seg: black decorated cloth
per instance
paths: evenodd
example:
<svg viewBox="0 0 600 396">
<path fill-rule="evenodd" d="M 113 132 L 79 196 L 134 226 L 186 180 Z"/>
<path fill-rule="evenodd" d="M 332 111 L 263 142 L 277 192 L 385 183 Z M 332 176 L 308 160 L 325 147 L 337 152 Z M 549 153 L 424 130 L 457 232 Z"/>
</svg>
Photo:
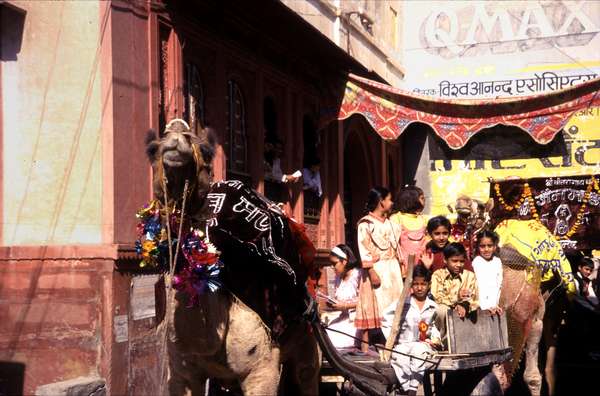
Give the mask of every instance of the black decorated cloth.
<svg viewBox="0 0 600 396">
<path fill-rule="evenodd" d="M 295 236 L 289 226 L 290 221 L 277 205 L 236 179 L 213 183 L 208 193 L 206 203 L 208 215 L 207 232 L 210 240 L 221 253 L 221 259 L 224 264 L 222 275 L 224 285 L 232 292 L 260 315 L 276 336 L 282 333 L 286 323 L 304 311 L 304 303 L 306 295 L 306 282 L 308 270 L 301 260 Z"/>
<path fill-rule="evenodd" d="M 500 193 L 508 206 L 519 200 L 523 196 L 524 184 L 528 183 L 539 219 L 557 238 L 565 251 L 596 249 L 600 248 L 600 195 L 593 183 L 593 179 L 598 180 L 600 175 L 585 175 L 583 176 L 545 177 L 496 181 L 491 182 L 490 195 L 494 200 L 494 208 L 491 214 L 491 218 L 496 221 L 509 218 L 526 218 L 532 215 L 529 202 L 525 201 L 521 206 L 508 211 L 506 205 L 501 205 L 494 184 L 499 183 Z M 582 206 L 587 188 L 591 189 L 586 207 L 582 210 Z M 573 228 L 578 218 L 580 213 L 580 223 L 570 237 L 566 236 Z"/>
</svg>

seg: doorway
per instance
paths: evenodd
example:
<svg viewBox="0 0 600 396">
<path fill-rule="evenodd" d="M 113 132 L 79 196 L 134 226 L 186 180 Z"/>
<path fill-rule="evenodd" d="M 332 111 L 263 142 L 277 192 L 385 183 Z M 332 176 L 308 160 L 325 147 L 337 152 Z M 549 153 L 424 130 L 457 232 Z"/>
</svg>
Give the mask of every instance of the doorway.
<svg viewBox="0 0 600 396">
<path fill-rule="evenodd" d="M 344 226 L 345 238 L 346 244 L 352 248 L 358 256 L 356 228 L 358 220 L 365 214 L 365 204 L 368 192 L 372 185 L 371 169 L 372 165 L 365 150 L 367 146 L 360 137 L 359 132 L 355 131 L 350 131 L 346 140 L 344 148 L 344 211 L 346 222 Z"/>
</svg>

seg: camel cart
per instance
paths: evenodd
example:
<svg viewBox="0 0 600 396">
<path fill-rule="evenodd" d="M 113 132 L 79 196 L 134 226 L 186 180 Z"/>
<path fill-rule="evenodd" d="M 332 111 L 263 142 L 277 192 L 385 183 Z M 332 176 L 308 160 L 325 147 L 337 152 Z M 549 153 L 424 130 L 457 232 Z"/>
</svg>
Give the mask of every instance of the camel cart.
<svg viewBox="0 0 600 396">
<path fill-rule="evenodd" d="M 448 350 L 438 352 L 426 360 L 434 364 L 425 377 L 424 390 L 426 395 L 486 395 L 501 394 L 499 385 L 491 371 L 492 366 L 503 362 L 511 358 L 512 350 L 508 345 L 508 335 L 505 316 L 494 316 L 478 311 L 466 319 L 459 319 L 451 310 L 447 317 L 448 341 Z M 389 362 L 392 352 L 393 342 L 398 334 L 404 304 L 398 304 L 390 336 L 386 345 L 378 345 L 381 359 L 340 353 L 332 344 L 326 332 L 326 326 L 318 320 L 311 321 L 313 330 L 324 357 L 321 372 L 321 383 L 335 383 L 340 393 L 347 395 L 396 395 L 403 394 L 397 380 L 394 370 Z M 413 277 L 409 275 L 405 281 L 403 293 L 399 301 L 405 301 Z M 410 255 L 408 273 L 412 274 L 414 263 L 414 257 Z"/>
<path fill-rule="evenodd" d="M 548 144 L 561 132 L 572 116 L 600 105 L 600 79 L 592 75 L 578 85 L 569 84 L 565 89 L 526 97 L 481 99 L 473 100 L 434 98 L 415 94 L 355 75 L 348 74 L 343 98 L 336 98 L 337 115 L 329 114 L 321 122 L 347 119 L 355 114 L 362 115 L 378 135 L 385 140 L 396 140 L 413 123 L 427 124 L 436 136 L 443 141 L 453 150 L 462 149 L 476 135 L 502 125 L 520 129 L 538 144 Z M 430 373 L 434 380 L 426 378 L 425 385 L 426 394 L 462 395 L 467 394 L 496 394 L 486 385 L 490 367 L 494 364 L 512 359 L 512 350 L 508 347 L 506 318 L 490 317 L 478 311 L 475 316 L 463 321 L 448 314 L 448 323 L 450 347 L 448 352 L 435 355 L 430 359 L 437 361 Z M 390 336 L 381 360 L 342 356 L 329 343 L 322 324 L 312 323 L 325 358 L 322 378 L 327 381 L 342 381 L 348 394 L 365 394 L 374 395 L 399 394 L 394 373 L 389 364 L 390 350 L 395 336 Z M 400 305 L 396 311 L 397 316 L 391 330 L 398 330 L 401 311 Z M 404 290 L 408 290 L 408 281 Z"/>
</svg>

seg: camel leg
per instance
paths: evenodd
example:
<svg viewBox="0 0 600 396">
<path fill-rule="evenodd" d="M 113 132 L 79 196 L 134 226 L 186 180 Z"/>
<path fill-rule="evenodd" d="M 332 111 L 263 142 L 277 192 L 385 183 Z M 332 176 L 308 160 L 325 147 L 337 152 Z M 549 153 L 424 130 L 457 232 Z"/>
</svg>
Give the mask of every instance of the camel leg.
<svg viewBox="0 0 600 396">
<path fill-rule="evenodd" d="M 169 362 L 168 381 L 168 391 L 170 396 L 201 396 L 205 394 L 207 376 L 187 361 L 183 358 L 181 353 L 171 350 Z M 177 346 L 172 346 L 173 350 Z"/>
<path fill-rule="evenodd" d="M 555 392 L 555 385 L 556 381 L 555 374 L 555 366 L 556 346 L 552 346 L 547 349 L 546 356 L 546 365 L 544 370 L 546 382 L 548 387 L 548 396 L 554 396 Z"/>
<path fill-rule="evenodd" d="M 525 370 L 523 376 L 532 396 L 539 396 L 541 391 L 542 377 L 538 365 L 539 344 L 542 335 L 543 321 L 539 318 L 533 319 L 533 321 L 525 348 Z"/>
<path fill-rule="evenodd" d="M 169 360 L 168 383 L 168 394 L 171 396 L 188 396 L 190 393 L 190 388 L 188 385 L 188 380 L 189 374 L 182 359 L 171 356 Z"/>
<path fill-rule="evenodd" d="M 252 396 L 277 395 L 280 377 L 280 367 L 279 363 L 280 359 L 280 349 L 273 347 L 269 356 L 267 356 L 259 362 L 241 382 L 242 393 L 246 396 Z"/>
<path fill-rule="evenodd" d="M 207 377 L 199 373 L 195 373 L 195 375 L 188 381 L 189 388 L 188 388 L 191 392 L 191 396 L 203 396 L 206 394 L 206 390 L 207 382 L 206 384 Z"/>
<path fill-rule="evenodd" d="M 309 396 L 318 394 L 320 364 L 318 347 L 315 339 L 309 331 L 306 325 L 303 323 L 295 329 L 294 340 L 287 341 L 295 344 L 291 350 L 286 350 L 286 358 L 284 364 L 284 377 L 282 380 L 282 385 L 291 387 L 289 390 L 290 394 L 295 394 Z M 284 394 L 287 394 L 284 390 Z"/>
</svg>

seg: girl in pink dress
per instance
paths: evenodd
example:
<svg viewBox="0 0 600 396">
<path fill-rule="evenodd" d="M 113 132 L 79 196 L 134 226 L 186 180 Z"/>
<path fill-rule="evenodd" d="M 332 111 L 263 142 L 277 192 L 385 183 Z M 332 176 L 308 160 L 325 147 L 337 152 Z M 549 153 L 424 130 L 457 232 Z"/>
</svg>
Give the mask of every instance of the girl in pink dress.
<svg viewBox="0 0 600 396">
<path fill-rule="evenodd" d="M 415 263 L 419 262 L 422 255 L 425 251 L 428 240 L 427 233 L 427 224 L 428 218 L 422 214 L 425 204 L 425 199 L 423 191 L 419 187 L 413 186 L 407 186 L 400 191 L 400 193 L 397 198 L 399 202 L 399 211 L 391 216 L 390 220 L 400 226 L 400 249 L 402 264 L 402 276 L 406 277 L 408 255 L 415 255 Z"/>
</svg>

